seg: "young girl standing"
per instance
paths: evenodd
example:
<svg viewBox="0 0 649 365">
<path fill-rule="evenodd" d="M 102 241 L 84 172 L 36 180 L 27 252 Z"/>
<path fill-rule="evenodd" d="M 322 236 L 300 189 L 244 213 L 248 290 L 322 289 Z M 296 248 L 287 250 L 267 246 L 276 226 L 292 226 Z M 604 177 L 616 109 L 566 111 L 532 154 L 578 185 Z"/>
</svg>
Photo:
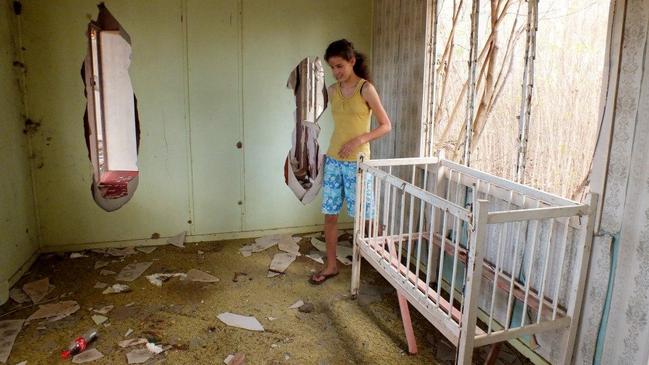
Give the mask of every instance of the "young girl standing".
<svg viewBox="0 0 649 365">
<path fill-rule="evenodd" d="M 345 199 L 348 214 L 354 217 L 356 177 L 356 161 L 359 153 L 364 153 L 369 159 L 370 153 L 370 142 L 387 134 L 391 129 L 391 123 L 382 105 L 376 90 L 369 80 L 369 74 L 365 56 L 354 50 L 352 43 L 343 38 L 332 43 L 327 47 L 324 58 L 331 68 L 337 82 L 328 87 L 328 98 L 330 102 L 334 124 L 334 129 L 324 163 L 323 195 L 322 212 L 325 216 L 325 236 L 327 251 L 327 259 L 324 269 L 310 277 L 310 282 L 317 285 L 338 274 L 336 251 L 338 241 L 337 222 L 339 213 Z M 373 112 L 379 125 L 374 130 L 370 130 L 370 121 Z M 371 209 L 366 209 L 366 220 L 370 217 Z M 367 189 L 367 193 L 371 195 L 372 188 Z"/>
</svg>

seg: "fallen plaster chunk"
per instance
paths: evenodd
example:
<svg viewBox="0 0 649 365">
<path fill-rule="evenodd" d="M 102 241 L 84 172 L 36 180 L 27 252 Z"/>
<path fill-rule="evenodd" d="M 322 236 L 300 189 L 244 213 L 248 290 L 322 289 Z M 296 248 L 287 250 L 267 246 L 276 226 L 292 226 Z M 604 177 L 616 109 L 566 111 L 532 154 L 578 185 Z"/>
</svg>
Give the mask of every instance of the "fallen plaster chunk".
<svg viewBox="0 0 649 365">
<path fill-rule="evenodd" d="M 311 243 L 318 251 L 322 252 L 326 252 L 326 243 L 314 237 L 311 238 Z"/>
<path fill-rule="evenodd" d="M 137 254 L 137 253 L 133 247 L 127 247 L 122 249 L 114 248 L 110 248 L 106 250 L 106 253 L 111 256 L 118 257 L 125 257 L 131 255 Z"/>
<path fill-rule="evenodd" d="M 143 338 L 133 338 L 135 339 L 124 340 L 119 342 L 118 345 L 122 348 L 130 347 L 148 343 L 147 339 Z"/>
<path fill-rule="evenodd" d="M 47 304 L 39 305 L 39 309 L 26 319 L 29 321 L 38 319 L 51 318 L 56 318 L 56 320 L 64 318 L 74 313 L 80 309 L 80 307 L 76 301 L 64 301 L 59 303 Z"/>
<path fill-rule="evenodd" d="M 264 329 L 260 322 L 253 316 L 245 316 L 228 312 L 218 314 L 218 319 L 225 323 L 225 324 L 229 326 L 236 327 L 253 331 L 264 331 Z"/>
<path fill-rule="evenodd" d="M 321 263 L 319 264 L 324 264 L 323 258 L 320 254 L 315 252 L 312 252 L 306 255 L 305 256 L 316 262 Z"/>
<path fill-rule="evenodd" d="M 22 318 L 17 320 L 6 320 L 0 321 L 0 339 L 3 339 L 0 342 L 0 362 L 6 363 L 8 359 L 14 344 L 16 338 L 23 326 L 24 321 Z"/>
<path fill-rule="evenodd" d="M 270 321 L 273 321 L 277 319 L 278 318 L 270 316 L 266 318 Z"/>
<path fill-rule="evenodd" d="M 34 304 L 38 303 L 44 299 L 50 291 L 49 277 L 42 279 L 25 284 L 22 288 L 25 293 L 26 293 Z"/>
<path fill-rule="evenodd" d="M 337 260 L 345 265 L 351 265 L 352 261 L 347 257 L 351 257 L 353 254 L 353 249 L 345 244 L 340 244 L 346 242 L 349 244 L 349 242 L 345 241 L 344 242 L 340 242 L 337 246 L 336 252 Z M 321 252 L 326 253 L 326 243 L 321 241 L 314 237 L 311 240 L 311 244 L 317 249 Z"/>
<path fill-rule="evenodd" d="M 186 232 L 184 231 L 179 234 L 175 236 L 168 239 L 167 242 L 168 243 L 172 245 L 178 247 L 182 248 L 186 247 L 184 245 L 186 236 Z"/>
<path fill-rule="evenodd" d="M 247 257 L 251 256 L 255 245 L 254 243 L 241 247 L 239 250 L 242 256 Z"/>
<path fill-rule="evenodd" d="M 273 272 L 280 273 L 284 273 L 290 264 L 296 260 L 296 256 L 285 252 L 281 252 L 276 254 L 275 255 L 271 262 L 269 270 Z"/>
<path fill-rule="evenodd" d="M 147 350 L 152 353 L 155 354 L 159 354 L 163 352 L 164 350 L 161 346 L 154 344 L 156 343 L 147 342 L 146 345 Z"/>
<path fill-rule="evenodd" d="M 94 309 L 93 312 L 104 315 L 109 313 L 114 307 L 114 305 L 108 305 L 98 309 Z"/>
<path fill-rule="evenodd" d="M 115 280 L 120 281 L 131 282 L 135 280 L 151 266 L 153 262 L 142 262 L 138 263 L 131 263 L 124 267 L 116 277 Z"/>
<path fill-rule="evenodd" d="M 244 365 L 245 363 L 245 354 L 239 352 L 237 353 L 228 355 L 224 360 L 225 365 Z"/>
<path fill-rule="evenodd" d="M 181 279 L 186 277 L 186 273 L 155 273 L 157 274 L 147 275 L 146 277 L 149 282 L 154 285 L 162 288 L 163 282 L 167 282 L 170 278 L 175 277 L 180 277 Z"/>
<path fill-rule="evenodd" d="M 126 354 L 128 364 L 138 364 L 143 363 L 147 361 L 152 358 L 154 354 L 151 353 L 148 349 L 144 348 L 145 349 L 140 349 L 134 350 Z"/>
<path fill-rule="evenodd" d="M 101 282 L 97 282 L 94 286 L 94 288 L 101 289 L 103 289 L 107 287 L 108 285 L 107 283 Z"/>
<path fill-rule="evenodd" d="M 125 334 L 124 337 L 126 337 L 130 336 L 133 332 L 133 331 L 130 327 Z"/>
<path fill-rule="evenodd" d="M 10 298 L 16 302 L 20 304 L 26 303 L 31 301 L 31 300 L 27 294 L 20 288 L 12 288 L 9 293 Z"/>
<path fill-rule="evenodd" d="M 101 277 L 102 276 L 106 276 L 115 275 L 116 273 L 116 272 L 109 270 L 102 269 L 100 272 Z"/>
<path fill-rule="evenodd" d="M 119 293 L 130 292 L 131 288 L 127 285 L 123 284 L 115 284 L 105 289 L 102 293 L 105 294 L 115 294 Z"/>
<path fill-rule="evenodd" d="M 73 357 L 72 362 L 72 363 L 79 364 L 83 363 L 97 360 L 103 357 L 103 354 L 93 347 L 92 349 L 88 349 L 83 352 L 78 354 Z"/>
<path fill-rule="evenodd" d="M 75 259 L 80 258 L 89 257 L 89 256 L 82 253 L 76 252 L 74 252 L 70 254 L 69 258 L 71 259 Z"/>
<path fill-rule="evenodd" d="M 107 321 L 108 319 L 108 318 L 102 315 L 92 315 L 91 317 L 95 324 L 100 325 Z"/>
<path fill-rule="evenodd" d="M 27 361 L 23 361 L 16 364 L 17 365 L 27 365 Z"/>
<path fill-rule="evenodd" d="M 197 282 L 206 282 L 211 283 L 220 281 L 218 280 L 220 279 L 216 277 L 200 270 L 194 269 L 190 269 L 183 280 L 187 280 Z"/>
<path fill-rule="evenodd" d="M 343 264 L 347 266 L 352 265 L 352 261 L 347 258 L 348 257 L 337 256 L 336 259 Z"/>
<path fill-rule="evenodd" d="M 288 236 L 282 236 L 278 244 L 278 249 L 296 256 L 300 256 L 301 254 L 299 252 L 300 247 L 298 243 L 301 239 L 301 237 L 293 237 L 286 235 Z"/>
<path fill-rule="evenodd" d="M 288 307 L 290 309 L 297 309 L 303 305 L 305 304 L 301 299 L 295 302 L 295 303 Z"/>
<path fill-rule="evenodd" d="M 97 260 L 94 265 L 94 269 L 100 269 L 109 265 L 110 263 L 109 261 Z"/>
<path fill-rule="evenodd" d="M 137 247 L 136 250 L 137 250 L 144 253 L 149 254 L 156 250 L 158 248 L 154 246 L 145 246 L 143 247 Z"/>
<path fill-rule="evenodd" d="M 281 275 L 281 273 L 279 273 L 272 271 L 268 271 L 267 276 L 267 278 L 271 278 L 276 277 Z"/>
</svg>

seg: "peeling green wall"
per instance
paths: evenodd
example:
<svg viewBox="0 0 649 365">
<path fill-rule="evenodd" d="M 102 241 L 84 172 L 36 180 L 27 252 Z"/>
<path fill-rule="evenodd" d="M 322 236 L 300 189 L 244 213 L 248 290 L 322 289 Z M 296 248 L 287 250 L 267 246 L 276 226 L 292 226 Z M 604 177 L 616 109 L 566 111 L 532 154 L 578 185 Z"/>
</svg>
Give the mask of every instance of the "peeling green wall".
<svg viewBox="0 0 649 365">
<path fill-rule="evenodd" d="M 35 186 L 43 246 L 101 242 L 148 238 L 155 232 L 167 237 L 185 229 L 195 235 L 305 226 L 322 223 L 319 199 L 304 208 L 283 183 L 283 161 L 290 147 L 294 102 L 285 85 L 289 73 L 303 56 L 322 55 L 328 42 L 343 37 L 351 38 L 360 49 L 369 52 L 371 33 L 371 1 L 260 1 L 232 0 L 106 1 L 106 5 L 130 34 L 133 42 L 133 58 L 130 72 L 138 101 L 142 132 L 139 156 L 140 182 L 134 198 L 117 212 L 107 213 L 96 206 L 90 195 L 91 172 L 83 135 L 83 86 L 79 72 L 86 48 L 85 30 L 90 17 L 96 17 L 96 3 L 82 0 L 50 1 L 24 1 L 22 17 L 30 117 L 42 124 L 33 137 Z M 326 149 L 332 127 L 330 112 L 326 110 L 320 140 Z M 243 149 L 235 148 L 238 141 L 243 141 Z M 328 84 L 333 81 L 327 69 Z"/>
<path fill-rule="evenodd" d="M 0 6 L 0 166 L 2 170 L 0 174 L 0 253 L 0 304 L 6 300 L 7 281 L 38 250 L 37 233 L 33 200 L 27 137 L 23 132 L 23 105 L 16 70 L 13 64 L 16 59 L 14 53 L 14 37 L 16 33 L 9 27 L 12 23 L 10 1 L 1 1 Z"/>
</svg>

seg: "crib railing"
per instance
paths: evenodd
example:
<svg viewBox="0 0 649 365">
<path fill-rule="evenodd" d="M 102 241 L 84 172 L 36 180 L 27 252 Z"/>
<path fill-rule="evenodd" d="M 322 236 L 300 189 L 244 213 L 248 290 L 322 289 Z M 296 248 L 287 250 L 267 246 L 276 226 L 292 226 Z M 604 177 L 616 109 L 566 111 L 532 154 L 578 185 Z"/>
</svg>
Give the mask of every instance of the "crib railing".
<svg viewBox="0 0 649 365">
<path fill-rule="evenodd" d="M 360 257 L 364 258 L 394 286 L 402 295 L 450 341 L 458 347 L 457 363 L 470 364 L 474 347 L 554 330 L 561 330 L 566 344 L 557 362 L 570 363 L 590 250 L 589 206 L 555 196 L 442 159 L 430 158 L 382 160 L 360 160 L 358 166 L 356 213 L 352 275 L 352 294 L 357 294 L 360 281 Z"/>
</svg>

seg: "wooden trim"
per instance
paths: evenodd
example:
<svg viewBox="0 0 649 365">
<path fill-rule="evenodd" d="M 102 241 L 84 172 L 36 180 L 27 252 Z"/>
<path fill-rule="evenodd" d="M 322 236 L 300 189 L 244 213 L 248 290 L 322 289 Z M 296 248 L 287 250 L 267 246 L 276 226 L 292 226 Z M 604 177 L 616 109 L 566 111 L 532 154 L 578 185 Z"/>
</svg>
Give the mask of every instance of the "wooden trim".
<svg viewBox="0 0 649 365">
<path fill-rule="evenodd" d="M 192 243 L 254 238 L 266 235 L 275 234 L 299 234 L 315 232 L 320 232 L 324 230 L 324 225 L 310 225 L 312 226 L 293 227 L 289 227 L 273 229 L 235 232 L 218 233 L 199 235 L 186 235 L 186 243 Z M 153 239 L 148 238 L 119 241 L 111 241 L 62 245 L 49 245 L 41 248 L 41 253 L 69 252 L 99 248 L 124 247 L 159 246 L 167 245 L 167 239 L 171 237 L 161 237 L 163 238 Z M 338 227 L 345 230 L 353 228 L 353 221 L 346 223 L 339 223 Z"/>
</svg>

